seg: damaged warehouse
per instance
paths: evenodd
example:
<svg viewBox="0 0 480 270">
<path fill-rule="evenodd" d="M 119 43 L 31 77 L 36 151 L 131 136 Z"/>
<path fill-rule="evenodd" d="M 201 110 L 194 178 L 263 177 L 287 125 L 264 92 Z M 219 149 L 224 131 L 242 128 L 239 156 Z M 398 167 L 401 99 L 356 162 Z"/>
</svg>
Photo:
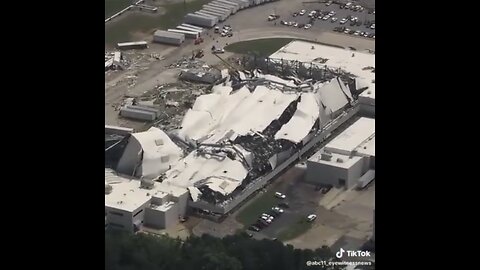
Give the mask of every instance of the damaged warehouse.
<svg viewBox="0 0 480 270">
<path fill-rule="evenodd" d="M 210 93 L 198 96 L 192 107 L 186 112 L 179 129 L 162 131 L 156 128 L 141 133 L 135 133 L 131 135 L 117 169 L 123 173 L 134 177 L 133 181 L 140 179 L 149 179 L 158 184 L 159 192 L 169 192 L 162 189 L 168 187 L 188 191 L 189 197 L 188 202 L 179 204 L 174 201 L 163 200 L 169 205 L 155 206 L 163 211 L 170 209 L 170 204 L 183 208 L 176 210 L 178 220 L 187 210 L 187 205 L 192 209 L 206 210 L 218 215 L 228 214 L 236 206 L 270 181 L 283 170 L 328 136 L 334 130 L 358 111 L 356 97 L 352 95 L 348 84 L 341 79 L 348 75 L 325 77 L 329 79 L 315 81 L 310 79 L 303 81 L 296 78 L 281 78 L 254 70 L 253 72 L 233 71 L 223 84 L 214 85 Z M 113 185 L 109 194 L 115 194 L 117 188 Z M 114 208 L 115 204 L 110 201 L 109 208 Z M 172 224 L 171 220 L 160 226 Z"/>
</svg>

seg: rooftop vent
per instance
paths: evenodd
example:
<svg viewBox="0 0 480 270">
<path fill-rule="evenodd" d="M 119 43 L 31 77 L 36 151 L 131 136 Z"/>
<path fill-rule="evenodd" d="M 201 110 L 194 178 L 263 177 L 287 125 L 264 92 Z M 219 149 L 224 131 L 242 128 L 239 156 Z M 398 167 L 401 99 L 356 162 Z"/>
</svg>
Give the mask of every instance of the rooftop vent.
<svg viewBox="0 0 480 270">
<path fill-rule="evenodd" d="M 153 180 L 143 179 L 141 181 L 141 188 L 148 189 L 153 189 L 154 185 L 154 181 Z"/>
<path fill-rule="evenodd" d="M 163 140 L 161 139 L 157 139 L 156 141 L 155 139 L 155 144 L 158 146 L 160 146 L 164 144 Z"/>
<path fill-rule="evenodd" d="M 329 161 L 333 158 L 332 157 L 331 153 L 326 152 L 322 152 L 324 153 L 321 153 L 321 160 Z"/>
<path fill-rule="evenodd" d="M 105 193 L 106 195 L 111 193 L 113 189 L 111 185 L 107 184 L 105 184 Z"/>
<path fill-rule="evenodd" d="M 344 162 L 343 159 L 339 158 L 338 157 L 336 161 L 339 163 L 343 163 Z"/>
</svg>

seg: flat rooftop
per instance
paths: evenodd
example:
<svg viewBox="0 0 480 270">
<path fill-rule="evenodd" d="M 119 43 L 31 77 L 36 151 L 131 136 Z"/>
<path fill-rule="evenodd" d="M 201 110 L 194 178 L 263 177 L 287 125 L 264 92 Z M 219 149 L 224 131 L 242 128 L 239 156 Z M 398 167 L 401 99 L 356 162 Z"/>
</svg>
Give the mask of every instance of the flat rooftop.
<svg viewBox="0 0 480 270">
<path fill-rule="evenodd" d="M 375 157 L 375 137 L 373 137 L 366 142 L 359 146 L 356 150 L 359 153 L 364 155 L 371 156 Z"/>
<path fill-rule="evenodd" d="M 301 62 L 308 62 L 317 63 L 320 65 L 326 65 L 333 68 L 340 68 L 357 76 L 361 80 L 359 84 L 370 87 L 360 95 L 374 99 L 375 99 L 375 73 L 370 69 L 375 67 L 375 54 L 367 52 L 357 51 L 309 42 L 303 41 L 292 41 L 271 55 L 270 58 L 279 59 L 300 61 Z M 329 59 L 324 63 L 319 62 L 321 59 Z"/>
<path fill-rule="evenodd" d="M 112 184 L 113 189 L 111 193 L 105 195 L 105 206 L 108 207 L 119 209 L 130 212 L 134 211 L 149 201 L 153 195 L 163 192 L 155 188 L 151 190 L 145 189 L 140 188 L 140 181 L 136 180 L 130 180 L 132 181 L 116 184 Z"/>
<path fill-rule="evenodd" d="M 333 153 L 337 153 L 345 155 L 349 155 L 360 146 L 375 135 L 375 119 L 363 117 L 359 119 L 325 146 L 325 150 Z"/>
<path fill-rule="evenodd" d="M 309 161 L 322 164 L 326 164 L 332 166 L 347 169 L 349 168 L 358 162 L 361 161 L 362 157 L 358 156 L 348 157 L 350 156 L 334 153 L 331 154 L 332 156 L 330 160 L 322 160 L 321 158 L 322 150 L 321 150 L 317 152 L 314 155 L 308 159 Z"/>
</svg>

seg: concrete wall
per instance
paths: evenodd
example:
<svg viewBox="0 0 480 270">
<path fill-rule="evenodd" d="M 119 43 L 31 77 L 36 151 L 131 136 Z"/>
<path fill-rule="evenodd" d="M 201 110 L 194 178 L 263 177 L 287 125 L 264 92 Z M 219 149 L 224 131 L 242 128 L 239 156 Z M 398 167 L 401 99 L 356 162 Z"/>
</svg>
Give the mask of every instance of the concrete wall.
<svg viewBox="0 0 480 270">
<path fill-rule="evenodd" d="M 132 213 L 130 212 L 118 209 L 111 208 L 109 207 L 105 207 L 106 209 L 107 214 L 107 218 L 109 225 L 110 228 L 118 229 L 133 232 L 133 224 Z"/>
<path fill-rule="evenodd" d="M 186 189 L 185 193 L 182 194 L 178 196 L 172 196 L 172 201 L 175 201 L 177 206 L 178 206 L 178 214 L 177 218 L 178 220 L 178 216 L 185 216 L 187 211 L 187 206 L 189 198 L 189 193 Z"/>
<path fill-rule="evenodd" d="M 124 151 L 124 152 L 117 165 L 116 171 L 123 174 L 127 175 L 132 176 L 136 166 L 140 164 L 141 160 L 141 155 L 139 155 L 140 150 L 142 149 L 140 144 L 132 135 L 129 139 L 127 146 Z M 139 167 L 138 169 L 140 169 L 140 165 Z M 134 173 L 137 174 L 139 173 Z"/>
<path fill-rule="evenodd" d="M 354 186 L 358 183 L 358 179 L 366 172 L 369 170 L 364 169 L 365 159 L 366 158 L 361 158 L 361 160 L 353 165 L 349 168 L 348 173 L 347 187 L 350 188 Z"/>
<path fill-rule="evenodd" d="M 307 161 L 306 182 L 317 184 L 331 185 L 335 187 L 341 187 L 340 183 L 340 179 L 344 179 L 348 183 L 349 172 L 348 169 L 334 166 L 332 166 L 329 164 L 318 163 L 318 162 Z"/>
<path fill-rule="evenodd" d="M 177 224 L 179 219 L 178 210 L 178 204 L 173 204 L 168 210 L 164 211 L 159 210 L 150 208 L 145 209 L 146 214 L 144 223 L 147 226 L 159 229 L 164 229 L 168 228 Z"/>
</svg>

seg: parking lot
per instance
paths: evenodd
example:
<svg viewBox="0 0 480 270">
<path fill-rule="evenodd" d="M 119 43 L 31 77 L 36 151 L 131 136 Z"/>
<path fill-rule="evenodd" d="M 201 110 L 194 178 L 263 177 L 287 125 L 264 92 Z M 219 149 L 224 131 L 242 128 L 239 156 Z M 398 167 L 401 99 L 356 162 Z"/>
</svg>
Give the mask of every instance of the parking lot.
<svg viewBox="0 0 480 270">
<path fill-rule="evenodd" d="M 285 199 L 276 198 L 275 205 L 276 206 L 280 205 L 284 212 L 276 217 L 274 219 L 269 226 L 264 226 L 260 232 L 249 231 L 253 236 L 254 238 L 259 239 L 267 238 L 271 239 L 278 238 L 284 231 L 300 222 L 307 220 L 307 216 L 316 212 L 319 200 L 321 199 L 323 195 L 321 191 L 315 189 L 314 185 L 303 182 L 304 169 L 298 167 L 290 169 L 292 173 L 290 175 L 295 176 L 277 186 L 272 189 L 273 192 L 269 192 L 262 195 L 267 196 L 274 196 L 274 191 L 275 192 L 279 192 L 285 195 Z M 271 214 L 272 211 L 270 206 L 264 206 L 263 213 Z M 282 203 L 287 203 L 288 207 L 281 206 Z"/>
<path fill-rule="evenodd" d="M 354 10 L 346 8 L 337 4 L 328 5 L 324 3 L 314 3 L 308 4 L 304 3 L 303 5 L 299 6 L 298 10 L 286 10 L 278 11 L 279 19 L 273 22 L 274 25 L 280 27 L 287 27 L 291 28 L 296 27 L 300 31 L 316 31 L 320 30 L 335 31 L 357 36 L 361 36 L 363 32 L 364 38 L 375 38 L 375 11 L 372 9 Z M 358 5 L 356 4 L 352 4 L 348 6 Z"/>
</svg>

